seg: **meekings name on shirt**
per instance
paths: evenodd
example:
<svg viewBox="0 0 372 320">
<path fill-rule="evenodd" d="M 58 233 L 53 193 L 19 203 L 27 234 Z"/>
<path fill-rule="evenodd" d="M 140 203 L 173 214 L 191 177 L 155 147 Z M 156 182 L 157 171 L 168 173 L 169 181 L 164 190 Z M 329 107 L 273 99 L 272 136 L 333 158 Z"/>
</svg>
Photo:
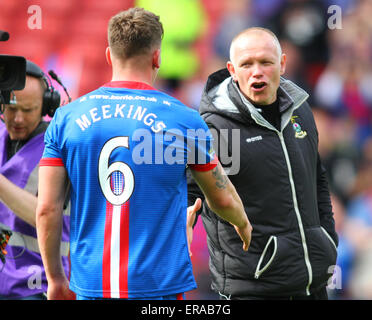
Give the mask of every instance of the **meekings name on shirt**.
<svg viewBox="0 0 372 320">
<path fill-rule="evenodd" d="M 131 119 L 143 122 L 146 126 L 150 127 L 151 130 L 156 133 L 166 128 L 165 122 L 161 121 L 156 121 L 157 115 L 151 112 L 147 112 L 147 108 L 140 106 L 121 104 L 116 104 L 115 108 L 111 105 L 104 105 L 90 109 L 88 113 L 82 115 L 78 118 L 75 121 L 82 131 L 84 131 L 89 128 L 92 124 L 100 121 L 105 119 L 116 118 L 124 118 Z"/>
</svg>

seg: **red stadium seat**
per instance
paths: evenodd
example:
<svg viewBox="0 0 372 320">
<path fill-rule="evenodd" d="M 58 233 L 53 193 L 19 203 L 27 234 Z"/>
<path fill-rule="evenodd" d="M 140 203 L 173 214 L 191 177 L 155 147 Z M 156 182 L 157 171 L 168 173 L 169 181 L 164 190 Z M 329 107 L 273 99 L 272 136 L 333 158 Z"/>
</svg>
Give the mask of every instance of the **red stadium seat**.
<svg viewBox="0 0 372 320">
<path fill-rule="evenodd" d="M 80 3 L 79 1 L 71 0 L 62 0 L 64 1 L 56 0 L 30 0 L 26 1 L 26 3 L 27 8 L 31 6 L 32 5 L 38 5 L 42 11 L 42 15 L 45 16 L 51 14 L 55 15 L 66 16 L 72 13 L 73 12 L 79 11 L 80 7 Z"/>
<path fill-rule="evenodd" d="M 19 6 L 20 5 L 16 2 L 18 1 L 0 1 L 0 17 L 12 16 Z"/>
<path fill-rule="evenodd" d="M 96 12 L 92 11 L 90 12 L 86 12 L 79 14 L 81 15 L 76 16 L 74 20 L 70 22 L 69 28 L 69 32 L 71 36 L 75 36 L 79 35 L 81 38 L 88 37 L 96 37 L 96 41 L 101 41 L 101 39 L 106 37 L 107 28 L 109 16 L 101 13 L 102 12 Z"/>
<path fill-rule="evenodd" d="M 23 56 L 31 60 L 37 64 L 42 65 L 44 62 L 50 55 L 52 52 L 51 44 L 46 41 L 37 41 L 34 37 L 29 34 L 31 33 L 26 33 L 23 35 L 18 34 L 15 41 L 9 42 L 7 49 L 7 54 L 11 54 Z"/>
<path fill-rule="evenodd" d="M 84 7 L 84 11 L 92 11 L 97 12 L 97 11 L 101 13 L 108 14 L 111 16 L 122 10 L 125 10 L 133 6 L 135 1 L 133 0 L 84 0 L 82 1 L 81 1 Z"/>
</svg>

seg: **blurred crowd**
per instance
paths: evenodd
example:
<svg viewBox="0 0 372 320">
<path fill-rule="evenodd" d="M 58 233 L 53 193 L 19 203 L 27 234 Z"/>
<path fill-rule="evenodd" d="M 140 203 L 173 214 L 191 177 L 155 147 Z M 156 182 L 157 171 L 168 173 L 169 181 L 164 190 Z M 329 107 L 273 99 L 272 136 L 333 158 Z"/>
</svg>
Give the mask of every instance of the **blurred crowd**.
<svg viewBox="0 0 372 320">
<path fill-rule="evenodd" d="M 40 65 L 46 70 L 53 69 L 60 77 L 74 99 L 111 80 L 111 70 L 105 62 L 104 53 L 107 45 L 106 32 L 108 19 L 117 12 L 132 6 L 140 6 L 160 14 L 165 30 L 162 52 L 162 66 L 156 87 L 173 95 L 192 108 L 197 109 L 205 81 L 210 73 L 224 67 L 229 55 L 228 48 L 234 35 L 249 26 L 260 26 L 269 28 L 276 33 L 288 58 L 285 77 L 292 80 L 308 92 L 319 131 L 319 150 L 328 173 L 337 230 L 340 238 L 337 265 L 334 270 L 334 276 L 329 286 L 329 294 L 332 299 L 372 299 L 372 206 L 372 18 L 372 0 L 148 0 L 87 0 L 83 1 L 63 0 L 0 0 L 0 29 L 10 32 L 10 41 L 0 44 L 0 53 L 24 56 Z M 208 254 L 204 230 L 200 220 L 197 225 L 192 246 L 194 269 L 199 288 L 186 296 L 190 299 L 212 299 L 217 298 L 209 288 Z M 30 7 L 35 5 L 41 8 L 41 29 L 30 27 L 30 18 L 37 19 Z"/>
</svg>

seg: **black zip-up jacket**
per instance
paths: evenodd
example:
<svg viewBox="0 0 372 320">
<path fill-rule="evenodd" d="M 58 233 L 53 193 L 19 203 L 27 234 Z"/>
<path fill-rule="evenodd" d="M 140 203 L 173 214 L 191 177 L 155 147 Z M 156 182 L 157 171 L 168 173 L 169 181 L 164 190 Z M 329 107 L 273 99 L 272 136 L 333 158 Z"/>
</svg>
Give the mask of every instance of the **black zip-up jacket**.
<svg viewBox="0 0 372 320">
<path fill-rule="evenodd" d="M 301 295 L 308 295 L 327 285 L 327 281 L 332 274 L 333 267 L 336 263 L 338 238 L 336 233 L 326 175 L 318 154 L 318 134 L 312 112 L 306 101 L 308 94 L 292 82 L 282 78 L 278 91 L 279 109 L 281 116 L 281 131 L 274 128 L 241 93 L 236 84 L 232 81 L 229 72 L 225 69 L 212 74 L 207 82 L 200 106 L 200 113 L 215 136 L 215 149 L 231 180 L 241 198 L 253 228 L 251 245 L 247 252 L 242 251 L 242 242 L 231 225 L 221 219 L 208 208 L 204 201 L 201 217 L 207 234 L 213 290 L 227 296 L 231 295 L 264 296 L 271 297 Z M 204 197 L 189 175 L 189 206 L 193 203 L 196 197 Z M 228 159 L 225 152 L 226 146 L 232 159 L 229 164 L 222 161 Z"/>
</svg>

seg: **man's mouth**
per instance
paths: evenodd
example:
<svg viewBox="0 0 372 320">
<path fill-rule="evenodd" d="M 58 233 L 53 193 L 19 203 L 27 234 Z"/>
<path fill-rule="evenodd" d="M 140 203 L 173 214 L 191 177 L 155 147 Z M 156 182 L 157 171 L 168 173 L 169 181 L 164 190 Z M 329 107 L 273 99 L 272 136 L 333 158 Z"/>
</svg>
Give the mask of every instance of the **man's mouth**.
<svg viewBox="0 0 372 320">
<path fill-rule="evenodd" d="M 267 85 L 267 83 L 265 82 L 253 82 L 251 86 L 254 91 L 260 91 L 264 90 Z"/>
<path fill-rule="evenodd" d="M 13 130 L 17 132 L 20 132 L 24 130 L 24 128 L 22 127 L 13 127 Z"/>
</svg>

